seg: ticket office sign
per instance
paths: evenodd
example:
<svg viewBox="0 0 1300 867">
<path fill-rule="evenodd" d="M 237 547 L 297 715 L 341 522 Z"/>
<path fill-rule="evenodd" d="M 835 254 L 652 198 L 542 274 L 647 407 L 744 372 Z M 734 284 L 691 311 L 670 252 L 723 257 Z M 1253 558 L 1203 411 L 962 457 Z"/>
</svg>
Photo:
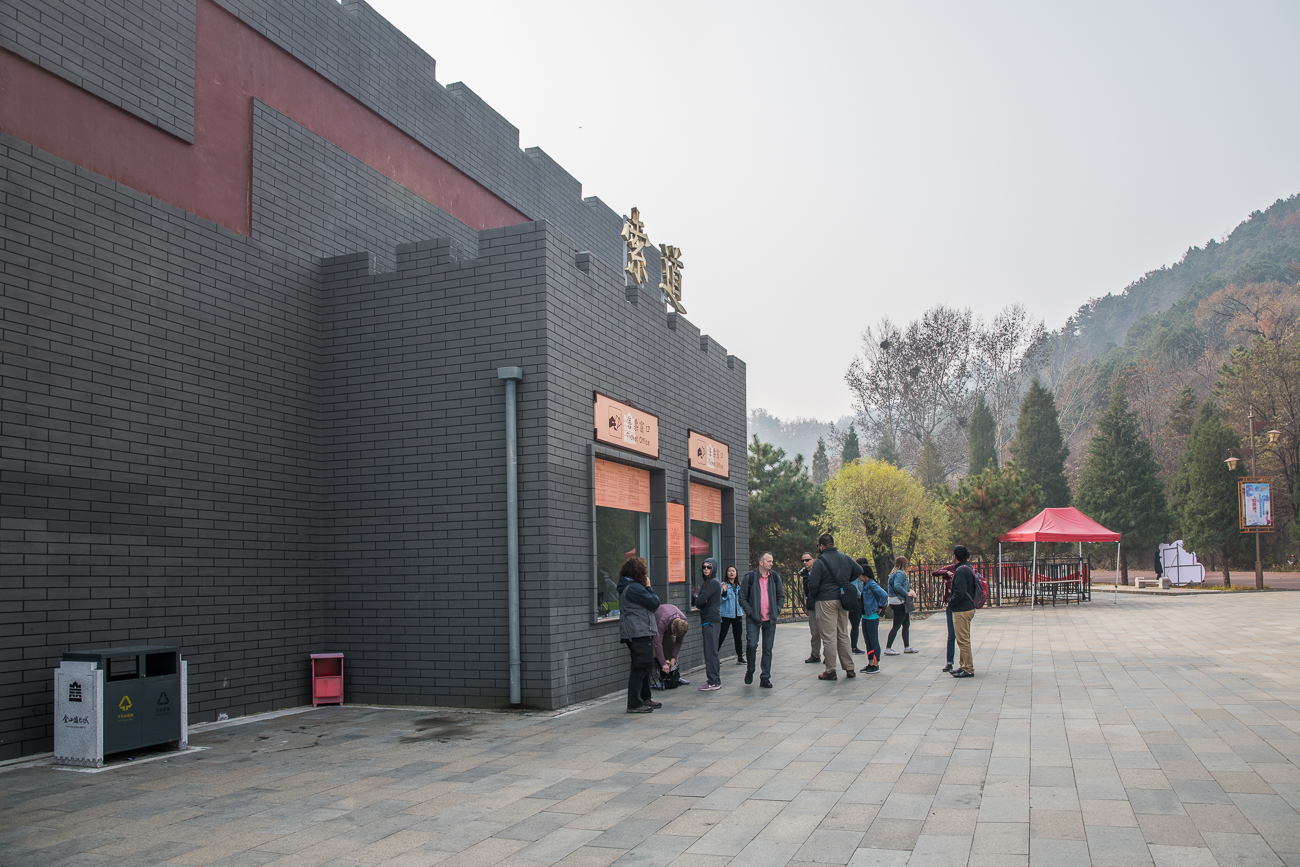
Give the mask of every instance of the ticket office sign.
<svg viewBox="0 0 1300 867">
<path fill-rule="evenodd" d="M 726 444 L 689 429 L 688 434 L 689 460 L 691 468 L 697 470 L 724 478 L 729 478 L 729 450 Z"/>
<path fill-rule="evenodd" d="M 1274 519 L 1271 496 L 1271 479 L 1260 477 L 1239 479 L 1239 516 L 1241 532 L 1274 532 Z"/>
<path fill-rule="evenodd" d="M 596 441 L 627 449 L 654 458 L 659 458 L 659 416 L 596 392 L 594 396 L 594 428 Z"/>
</svg>

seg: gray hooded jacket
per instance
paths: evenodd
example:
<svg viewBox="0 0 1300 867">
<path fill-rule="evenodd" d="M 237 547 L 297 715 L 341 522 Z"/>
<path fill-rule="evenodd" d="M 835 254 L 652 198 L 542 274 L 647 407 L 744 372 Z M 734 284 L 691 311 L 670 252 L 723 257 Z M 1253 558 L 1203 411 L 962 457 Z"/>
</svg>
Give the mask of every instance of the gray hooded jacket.
<svg viewBox="0 0 1300 867">
<path fill-rule="evenodd" d="M 702 624 L 720 623 L 721 584 L 719 577 L 719 564 L 714 558 L 707 558 L 704 564 L 712 566 L 712 575 L 704 584 L 692 599 L 692 605 L 700 610 Z"/>
</svg>

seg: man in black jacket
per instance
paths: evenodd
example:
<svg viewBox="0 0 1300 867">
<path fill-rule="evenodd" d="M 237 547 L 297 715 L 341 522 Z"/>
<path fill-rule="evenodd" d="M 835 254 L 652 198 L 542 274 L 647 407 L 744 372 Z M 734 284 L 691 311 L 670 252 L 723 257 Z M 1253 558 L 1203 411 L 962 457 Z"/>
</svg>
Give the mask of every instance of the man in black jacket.
<svg viewBox="0 0 1300 867">
<path fill-rule="evenodd" d="M 824 534 L 818 539 L 819 556 L 813 565 L 809 575 L 810 594 L 815 602 L 818 630 L 823 641 L 822 658 L 825 670 L 817 677 L 822 680 L 837 680 L 836 657 L 850 679 L 856 676 L 848 635 L 849 612 L 841 603 L 842 595 L 857 593 L 851 583 L 863 574 L 861 566 L 851 558 L 837 550 L 831 534 Z"/>
<path fill-rule="evenodd" d="M 960 667 L 952 672 L 952 676 L 958 678 L 974 677 L 973 657 L 971 649 L 971 625 L 975 611 L 978 579 L 968 563 L 969 555 L 965 546 L 959 545 L 954 548 L 954 557 L 958 563 L 952 582 L 952 589 L 947 608 L 951 612 L 956 642 L 960 650 Z"/>
<path fill-rule="evenodd" d="M 785 594 L 781 577 L 772 568 L 774 555 L 765 551 L 759 558 L 759 567 L 745 575 L 740 588 L 738 601 L 746 617 L 747 635 L 747 672 L 744 679 L 746 684 L 752 684 L 759 638 L 761 633 L 763 643 L 760 687 L 771 688 L 771 664 L 776 625 L 784 603 Z"/>
<path fill-rule="evenodd" d="M 816 664 L 820 662 L 820 652 L 821 642 L 815 612 L 815 604 L 810 596 L 809 575 L 814 559 L 809 552 L 804 552 L 801 556 L 802 567 L 796 574 L 801 580 L 803 592 L 805 610 L 810 631 L 811 647 L 811 653 L 804 663 Z"/>
</svg>

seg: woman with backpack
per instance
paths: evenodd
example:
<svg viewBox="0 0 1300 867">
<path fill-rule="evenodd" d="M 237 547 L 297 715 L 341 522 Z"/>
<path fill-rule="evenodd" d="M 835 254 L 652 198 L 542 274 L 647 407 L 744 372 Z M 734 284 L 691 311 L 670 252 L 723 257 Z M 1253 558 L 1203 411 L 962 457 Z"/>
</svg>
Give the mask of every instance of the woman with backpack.
<svg viewBox="0 0 1300 867">
<path fill-rule="evenodd" d="M 860 670 L 864 673 L 875 673 L 879 671 L 879 665 L 881 649 L 879 635 L 879 609 L 888 603 L 888 594 L 875 580 L 869 562 L 866 558 L 859 558 L 857 562 L 862 566 L 861 589 L 862 609 L 861 626 L 864 642 L 867 646 L 868 664 Z"/>
<path fill-rule="evenodd" d="M 903 653 L 917 653 L 910 645 L 910 614 L 907 608 L 916 594 L 910 587 L 910 583 L 906 572 L 909 562 L 906 557 L 898 556 L 895 561 L 895 570 L 889 574 L 887 587 L 891 612 L 893 617 L 893 624 L 887 638 L 884 655 L 896 655 L 900 653 L 891 648 L 895 638 L 901 627 L 904 647 Z"/>
</svg>

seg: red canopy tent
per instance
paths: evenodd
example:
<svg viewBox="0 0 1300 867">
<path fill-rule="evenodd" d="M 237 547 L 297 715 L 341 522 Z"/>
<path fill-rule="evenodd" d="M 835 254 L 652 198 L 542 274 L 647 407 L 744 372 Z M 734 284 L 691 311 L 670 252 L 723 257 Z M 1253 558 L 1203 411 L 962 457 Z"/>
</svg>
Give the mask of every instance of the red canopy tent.
<svg viewBox="0 0 1300 867">
<path fill-rule="evenodd" d="M 1038 542 L 1117 542 L 1117 558 L 1116 595 L 1119 581 L 1119 556 L 1121 533 L 1110 530 L 1099 524 L 1075 508 L 1046 508 L 1032 519 L 1002 535 L 999 539 L 999 575 L 1001 571 L 1001 542 L 1034 543 L 1032 576 L 1037 584 L 1036 551 Z"/>
</svg>

